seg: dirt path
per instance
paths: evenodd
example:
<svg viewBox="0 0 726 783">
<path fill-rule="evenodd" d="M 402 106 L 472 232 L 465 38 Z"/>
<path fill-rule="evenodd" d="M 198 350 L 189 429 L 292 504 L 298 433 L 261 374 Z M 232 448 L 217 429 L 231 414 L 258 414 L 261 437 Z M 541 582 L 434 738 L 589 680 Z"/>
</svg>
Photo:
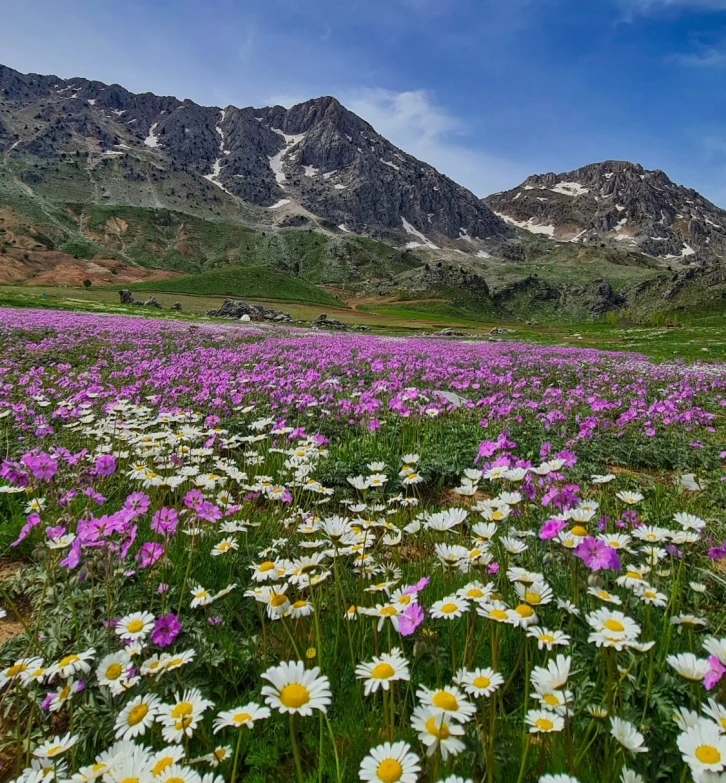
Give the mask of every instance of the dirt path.
<svg viewBox="0 0 726 783">
<path fill-rule="evenodd" d="M 0 608 L 7 610 L 7 616 L 0 620 L 0 645 L 13 638 L 23 633 L 24 629 L 23 625 L 9 608 L 0 601 Z M 15 561 L 0 561 L 0 584 L 13 578 L 23 567 L 23 563 Z"/>
<path fill-rule="evenodd" d="M 412 304 L 436 302 L 441 302 L 446 303 L 447 300 L 440 298 L 426 298 L 407 300 L 402 300 L 394 296 L 387 297 L 377 296 L 370 296 L 366 297 L 359 297 L 354 299 L 348 300 L 348 304 L 352 310 L 357 311 L 361 305 L 370 305 L 393 304 L 399 305 L 403 307 Z"/>
</svg>

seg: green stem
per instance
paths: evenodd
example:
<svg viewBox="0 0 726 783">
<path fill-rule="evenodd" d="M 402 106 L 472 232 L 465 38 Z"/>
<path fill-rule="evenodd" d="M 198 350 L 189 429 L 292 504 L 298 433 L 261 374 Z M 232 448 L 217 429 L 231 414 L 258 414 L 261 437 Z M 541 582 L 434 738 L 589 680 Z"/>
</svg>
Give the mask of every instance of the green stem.
<svg viewBox="0 0 726 783">
<path fill-rule="evenodd" d="M 289 713 L 289 728 L 291 744 L 293 753 L 296 773 L 296 776 L 298 783 L 304 783 L 301 761 L 300 751 L 297 741 L 295 725 L 295 718 L 294 713 Z"/>
</svg>

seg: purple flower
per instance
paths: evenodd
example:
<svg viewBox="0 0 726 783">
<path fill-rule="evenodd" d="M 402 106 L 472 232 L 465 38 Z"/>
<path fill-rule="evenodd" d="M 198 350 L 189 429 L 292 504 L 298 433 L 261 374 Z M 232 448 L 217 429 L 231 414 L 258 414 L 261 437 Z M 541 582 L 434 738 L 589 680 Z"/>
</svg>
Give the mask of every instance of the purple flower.
<svg viewBox="0 0 726 783">
<path fill-rule="evenodd" d="M 136 556 L 136 559 L 142 569 L 150 566 L 157 562 L 164 552 L 164 548 L 162 544 L 153 542 L 148 542 L 143 544 Z"/>
<path fill-rule="evenodd" d="M 574 551 L 575 556 L 579 558 L 593 571 L 598 571 L 608 569 L 619 570 L 621 566 L 620 560 L 616 551 L 603 542 L 591 536 L 587 536 Z"/>
<path fill-rule="evenodd" d="M 134 517 L 144 515 L 150 506 L 150 499 L 144 492 L 135 492 L 127 497 L 124 503 L 124 508 L 132 512 Z"/>
<path fill-rule="evenodd" d="M 722 545 L 713 547 L 708 550 L 708 555 L 710 559 L 717 560 L 726 559 L 726 540 Z"/>
<path fill-rule="evenodd" d="M 99 505 L 103 505 L 106 499 L 104 496 L 91 487 L 89 487 L 84 490 L 84 494 L 93 500 Z"/>
<path fill-rule="evenodd" d="M 116 472 L 116 460 L 115 456 L 108 454 L 102 454 L 96 458 L 94 469 L 97 476 L 109 476 Z"/>
<path fill-rule="evenodd" d="M 22 528 L 18 537 L 10 546 L 16 547 L 29 535 L 32 529 L 41 523 L 41 518 L 37 513 L 33 513 L 28 516 L 25 524 Z"/>
<path fill-rule="evenodd" d="M 160 594 L 166 593 L 169 589 L 169 585 L 166 583 L 159 583 L 158 587 L 157 588 L 157 593 Z"/>
<path fill-rule="evenodd" d="M 712 655 L 708 659 L 709 669 L 704 678 L 704 685 L 707 690 L 712 690 L 720 681 L 726 672 L 726 667 L 723 666 L 718 658 Z"/>
<path fill-rule="evenodd" d="M 200 519 L 211 522 L 215 522 L 222 518 L 223 515 L 221 510 L 212 502 L 204 500 L 197 509 L 197 514 Z"/>
<path fill-rule="evenodd" d="M 402 636 L 411 636 L 416 630 L 424 621 L 424 612 L 418 603 L 412 603 L 404 610 L 399 619 L 399 631 Z"/>
<path fill-rule="evenodd" d="M 154 643 L 160 647 L 166 647 L 172 644 L 179 634 L 182 628 L 182 624 L 177 615 L 172 613 L 158 617 L 155 623 L 154 628 L 151 634 L 151 638 Z"/>
<path fill-rule="evenodd" d="M 26 467 L 30 470 L 35 477 L 41 480 L 48 481 L 57 473 L 58 467 L 58 462 L 47 453 L 41 453 L 36 456 L 28 454 L 22 457 L 22 461 Z"/>
<path fill-rule="evenodd" d="M 542 540 L 547 540 L 555 538 L 567 525 L 566 520 L 554 519 L 549 519 L 541 527 L 539 533 L 539 538 Z"/>
<path fill-rule="evenodd" d="M 55 526 L 46 528 L 46 534 L 50 539 L 54 539 L 59 538 L 66 533 L 66 528 L 62 525 Z"/>
<path fill-rule="evenodd" d="M 221 616 L 217 615 L 218 616 L 212 616 L 208 617 L 208 622 L 209 624 L 214 626 L 218 626 L 222 624 L 223 620 Z"/>
<path fill-rule="evenodd" d="M 205 500 L 204 496 L 200 489 L 193 489 L 186 493 L 184 500 L 184 505 L 193 510 L 198 511 Z"/>
<path fill-rule="evenodd" d="M 159 535 L 169 536 L 173 536 L 176 532 L 179 522 L 179 517 L 177 511 L 173 508 L 163 507 L 152 515 L 151 529 Z"/>
</svg>

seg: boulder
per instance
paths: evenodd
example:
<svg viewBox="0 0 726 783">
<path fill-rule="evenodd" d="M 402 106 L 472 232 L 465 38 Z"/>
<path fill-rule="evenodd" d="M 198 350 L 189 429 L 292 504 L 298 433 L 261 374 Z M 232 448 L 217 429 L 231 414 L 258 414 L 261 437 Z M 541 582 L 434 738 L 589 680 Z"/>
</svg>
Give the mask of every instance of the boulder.
<svg viewBox="0 0 726 783">
<path fill-rule="evenodd" d="M 345 324 L 338 320 L 329 318 L 327 314 L 322 313 L 313 321 L 312 326 L 313 329 L 321 329 L 343 331 L 349 331 L 349 327 Z"/>
</svg>

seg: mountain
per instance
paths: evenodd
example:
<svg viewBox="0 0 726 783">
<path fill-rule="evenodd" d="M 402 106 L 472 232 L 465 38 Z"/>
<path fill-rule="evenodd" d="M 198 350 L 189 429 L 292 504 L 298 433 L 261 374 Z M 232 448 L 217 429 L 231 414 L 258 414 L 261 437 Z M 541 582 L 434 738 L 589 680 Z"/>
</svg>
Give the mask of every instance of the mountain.
<svg viewBox="0 0 726 783">
<path fill-rule="evenodd" d="M 677 265 L 702 261 L 708 263 L 726 258 L 726 211 L 717 207 L 694 190 L 673 183 L 663 171 L 645 169 L 638 164 L 620 161 L 606 161 L 561 174 L 532 175 L 517 188 L 487 197 L 484 201 L 497 215 L 513 226 L 562 241 L 590 245 L 602 244 L 635 250 Z"/>
<path fill-rule="evenodd" d="M 337 296 L 422 311 L 490 318 L 596 318 L 615 310 L 641 315 L 697 307 L 721 310 L 726 296 L 726 214 L 695 192 L 673 184 L 662 172 L 649 172 L 636 165 L 609 161 L 565 174 L 532 176 L 519 188 L 482 199 L 394 145 L 332 97 L 317 98 L 289 108 L 208 107 L 174 97 L 132 93 L 122 87 L 85 79 L 23 74 L 0 65 L 0 283 L 54 285 L 157 283 L 192 273 L 216 274 L 221 268 L 272 269 L 307 286 L 325 286 Z"/>
<path fill-rule="evenodd" d="M 24 74 L 0 65 L 0 149 L 6 165 L 31 189 L 53 194 L 52 198 L 89 203 L 110 203 L 188 211 L 204 216 L 221 214 L 269 225 L 313 225 L 332 232 L 366 234 L 402 247 L 437 249 L 443 245 L 476 253 L 481 240 L 501 241 L 514 236 L 513 230 L 472 193 L 389 142 L 364 121 L 331 97 L 316 98 L 288 109 L 278 106 L 262 108 L 205 107 L 188 100 L 131 93 L 122 87 L 84 79 Z"/>
</svg>

